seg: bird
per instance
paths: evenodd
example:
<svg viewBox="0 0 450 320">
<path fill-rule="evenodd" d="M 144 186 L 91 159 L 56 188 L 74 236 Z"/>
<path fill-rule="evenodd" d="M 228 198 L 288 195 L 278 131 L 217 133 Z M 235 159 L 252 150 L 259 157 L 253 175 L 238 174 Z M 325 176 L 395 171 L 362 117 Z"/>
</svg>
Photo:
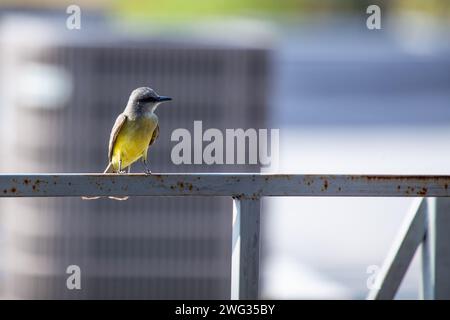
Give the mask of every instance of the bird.
<svg viewBox="0 0 450 320">
<path fill-rule="evenodd" d="M 158 106 L 164 102 L 171 101 L 171 97 L 159 95 L 152 89 L 148 87 L 141 87 L 132 91 L 127 104 L 123 112 L 117 118 L 110 133 L 108 153 L 108 158 L 109 162 L 103 173 L 129 173 L 131 169 L 131 165 L 140 159 L 144 166 L 146 174 L 152 174 L 148 166 L 147 155 L 149 147 L 155 142 L 159 135 L 159 123 L 158 118 L 155 112 Z M 116 197 L 110 196 L 109 198 L 116 200 L 127 200 L 129 197 Z M 81 197 L 85 200 L 91 200 L 101 198 L 99 197 Z"/>
</svg>

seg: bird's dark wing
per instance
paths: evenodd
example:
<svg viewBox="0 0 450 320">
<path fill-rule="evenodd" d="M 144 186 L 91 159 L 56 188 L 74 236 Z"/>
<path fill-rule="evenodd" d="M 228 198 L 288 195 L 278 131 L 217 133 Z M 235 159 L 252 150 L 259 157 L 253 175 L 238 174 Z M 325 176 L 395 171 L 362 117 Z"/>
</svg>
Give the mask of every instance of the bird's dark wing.
<svg viewBox="0 0 450 320">
<path fill-rule="evenodd" d="M 109 144 L 108 157 L 110 162 L 112 161 L 112 157 L 114 145 L 115 142 L 118 134 L 119 133 L 121 128 L 127 120 L 127 116 L 123 114 L 120 114 L 117 118 L 111 132 L 110 137 Z"/>
<path fill-rule="evenodd" d="M 155 129 L 154 129 L 152 137 L 149 143 L 149 147 L 153 144 L 158 137 L 159 135 L 159 125 L 158 123 Z"/>
</svg>

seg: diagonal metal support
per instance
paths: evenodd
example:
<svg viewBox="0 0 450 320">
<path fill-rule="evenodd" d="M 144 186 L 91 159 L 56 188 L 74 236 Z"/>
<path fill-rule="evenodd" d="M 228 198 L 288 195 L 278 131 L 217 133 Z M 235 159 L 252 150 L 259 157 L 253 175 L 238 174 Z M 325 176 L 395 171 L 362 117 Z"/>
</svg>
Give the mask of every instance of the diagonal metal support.
<svg viewBox="0 0 450 320">
<path fill-rule="evenodd" d="M 414 201 L 388 254 L 378 274 L 374 288 L 370 290 L 367 300 L 384 300 L 393 299 L 405 275 L 417 249 L 420 245 L 425 237 L 427 226 L 426 201 L 422 198 L 417 198 Z"/>
</svg>

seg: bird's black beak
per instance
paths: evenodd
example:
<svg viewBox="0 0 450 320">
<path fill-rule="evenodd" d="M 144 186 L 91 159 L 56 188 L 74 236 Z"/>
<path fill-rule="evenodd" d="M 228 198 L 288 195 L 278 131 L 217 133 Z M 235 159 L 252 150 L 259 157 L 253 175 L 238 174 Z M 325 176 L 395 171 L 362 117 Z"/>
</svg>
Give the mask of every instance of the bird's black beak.
<svg viewBox="0 0 450 320">
<path fill-rule="evenodd" d="M 167 96 L 159 96 L 157 100 L 157 101 L 161 102 L 170 101 L 172 100 L 172 98 Z"/>
</svg>

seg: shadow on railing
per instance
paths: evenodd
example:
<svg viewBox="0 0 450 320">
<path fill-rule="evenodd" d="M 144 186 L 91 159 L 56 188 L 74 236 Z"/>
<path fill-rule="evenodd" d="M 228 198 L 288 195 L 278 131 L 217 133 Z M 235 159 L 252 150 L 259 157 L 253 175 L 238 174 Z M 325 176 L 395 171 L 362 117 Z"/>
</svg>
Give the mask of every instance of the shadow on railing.
<svg viewBox="0 0 450 320">
<path fill-rule="evenodd" d="M 370 197 L 417 197 L 377 278 L 375 288 L 369 294 L 369 299 L 393 299 L 398 289 L 417 248 L 422 244 L 423 277 L 422 286 L 422 297 L 426 299 L 441 299 L 450 298 L 450 200 L 436 197 L 450 197 L 450 176 L 366 175 L 291 175 L 269 174 L 234 174 L 206 173 L 202 174 L 154 174 L 150 175 L 136 174 L 0 174 L 0 197 L 63 197 L 86 196 L 226 196 L 234 198 L 231 273 L 231 299 L 257 299 L 259 290 L 260 203 L 261 197 L 271 196 Z"/>
</svg>

